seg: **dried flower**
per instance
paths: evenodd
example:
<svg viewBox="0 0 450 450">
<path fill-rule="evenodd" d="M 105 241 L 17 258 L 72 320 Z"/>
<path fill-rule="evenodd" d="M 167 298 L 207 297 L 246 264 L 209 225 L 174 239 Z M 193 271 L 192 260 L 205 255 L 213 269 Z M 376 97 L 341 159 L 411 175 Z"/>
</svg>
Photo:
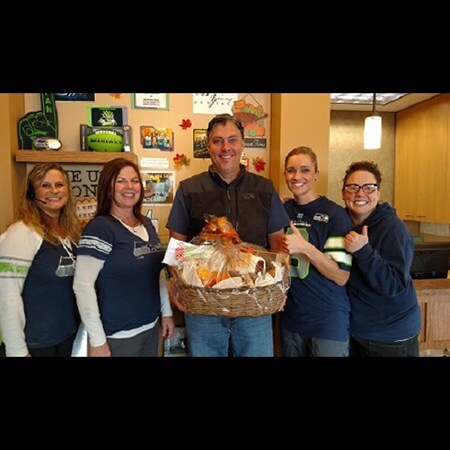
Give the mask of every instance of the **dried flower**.
<svg viewBox="0 0 450 450">
<path fill-rule="evenodd" d="M 252 163 L 255 168 L 256 171 L 259 172 L 264 171 L 266 162 L 265 163 L 264 158 L 257 156 L 259 157 L 253 158 L 252 159 Z"/>
<path fill-rule="evenodd" d="M 175 166 L 175 167 L 177 170 L 181 169 L 183 165 L 187 166 L 190 164 L 191 160 L 191 159 L 186 157 L 186 155 L 177 153 L 175 157 L 173 159 Z"/>
<path fill-rule="evenodd" d="M 178 125 L 184 130 L 186 130 L 186 129 L 191 127 L 192 125 L 192 123 L 190 119 L 182 119 L 182 123 Z"/>
</svg>

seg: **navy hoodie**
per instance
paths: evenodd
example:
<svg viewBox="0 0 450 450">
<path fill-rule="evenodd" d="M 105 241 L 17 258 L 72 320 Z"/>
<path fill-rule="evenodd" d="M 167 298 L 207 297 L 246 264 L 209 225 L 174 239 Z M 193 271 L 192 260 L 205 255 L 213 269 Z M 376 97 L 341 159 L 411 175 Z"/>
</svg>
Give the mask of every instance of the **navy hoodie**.
<svg viewBox="0 0 450 450">
<path fill-rule="evenodd" d="M 378 205 L 374 212 L 360 225 L 355 228 L 356 232 L 361 233 L 362 227 L 368 225 L 368 231 L 369 243 L 353 254 L 353 260 L 350 278 L 347 284 L 347 289 L 351 304 L 351 311 L 350 334 L 357 338 L 386 342 L 393 342 L 411 338 L 419 333 L 421 325 L 421 315 L 415 291 L 410 274 L 410 270 L 414 249 L 414 240 L 404 223 L 396 216 L 396 210 L 387 203 L 383 203 Z"/>
</svg>

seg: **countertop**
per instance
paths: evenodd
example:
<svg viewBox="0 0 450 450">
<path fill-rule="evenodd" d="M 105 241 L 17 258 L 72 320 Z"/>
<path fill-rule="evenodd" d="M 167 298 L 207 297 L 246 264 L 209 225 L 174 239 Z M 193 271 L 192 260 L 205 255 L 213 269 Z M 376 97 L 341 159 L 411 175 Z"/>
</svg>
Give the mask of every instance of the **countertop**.
<svg viewBox="0 0 450 450">
<path fill-rule="evenodd" d="M 448 290 L 450 295 L 450 279 L 419 279 L 413 280 L 413 284 L 416 290 L 416 291 L 433 290 Z"/>
</svg>

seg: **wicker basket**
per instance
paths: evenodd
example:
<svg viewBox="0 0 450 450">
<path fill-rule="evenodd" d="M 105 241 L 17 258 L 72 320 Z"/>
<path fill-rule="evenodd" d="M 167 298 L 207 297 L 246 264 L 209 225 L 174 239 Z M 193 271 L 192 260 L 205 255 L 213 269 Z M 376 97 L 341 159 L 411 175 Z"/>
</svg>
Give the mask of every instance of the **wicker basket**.
<svg viewBox="0 0 450 450">
<path fill-rule="evenodd" d="M 284 302 L 285 294 L 290 284 L 289 275 L 289 257 L 285 258 L 283 254 L 278 254 L 266 252 L 262 255 L 268 262 L 277 259 L 284 264 L 283 280 L 270 286 L 262 287 L 255 287 L 251 288 L 247 287 L 224 289 L 203 288 L 186 285 L 176 267 L 174 271 L 178 284 L 178 295 L 187 313 L 202 315 L 213 315 L 229 317 L 257 317 L 272 314 L 278 311 Z M 268 259 L 266 255 L 273 255 Z"/>
</svg>

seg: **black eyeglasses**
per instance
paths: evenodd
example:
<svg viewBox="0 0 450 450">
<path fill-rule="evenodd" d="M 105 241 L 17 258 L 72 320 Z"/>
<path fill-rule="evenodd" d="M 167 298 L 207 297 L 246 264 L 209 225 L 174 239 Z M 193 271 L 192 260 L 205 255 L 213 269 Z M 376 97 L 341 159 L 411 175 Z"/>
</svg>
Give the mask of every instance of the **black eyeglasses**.
<svg viewBox="0 0 450 450">
<path fill-rule="evenodd" d="M 368 183 L 361 186 L 357 184 L 350 184 L 344 185 L 345 190 L 350 193 L 353 194 L 357 194 L 361 188 L 365 194 L 370 194 L 374 192 L 378 189 L 378 184 L 374 183 Z"/>
</svg>

